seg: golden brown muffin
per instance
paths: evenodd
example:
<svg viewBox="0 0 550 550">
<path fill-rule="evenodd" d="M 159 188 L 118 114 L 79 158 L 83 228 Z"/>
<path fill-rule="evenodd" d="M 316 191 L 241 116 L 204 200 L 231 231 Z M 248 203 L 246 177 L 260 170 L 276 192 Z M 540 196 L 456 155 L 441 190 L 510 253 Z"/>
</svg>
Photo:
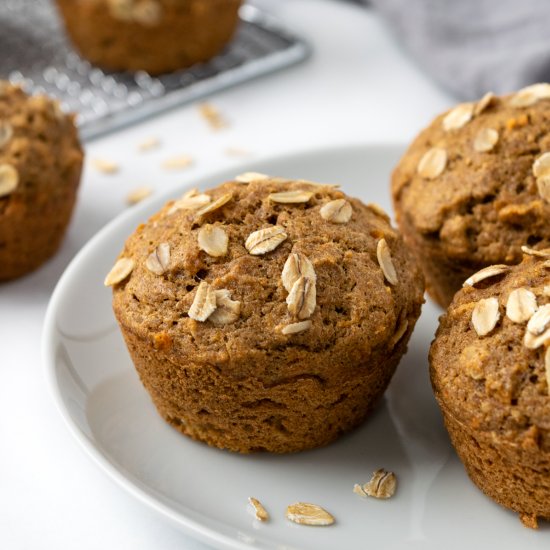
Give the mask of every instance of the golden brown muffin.
<svg viewBox="0 0 550 550">
<path fill-rule="evenodd" d="M 226 183 L 201 195 L 192 191 L 178 201 L 170 203 L 132 234 L 105 284 L 113 284 L 113 306 L 132 359 L 161 416 L 184 434 L 218 447 L 246 453 L 261 450 L 282 453 L 298 451 L 327 444 L 362 421 L 381 398 L 406 347 L 423 302 L 423 278 L 401 239 L 381 210 L 345 196 L 334 187 L 251 174 Z"/>
<path fill-rule="evenodd" d="M 111 70 L 147 71 L 152 74 L 171 72 L 213 58 L 230 41 L 238 23 L 238 10 L 242 0 L 57 0 L 68 34 L 81 54 L 93 63 Z"/>
<path fill-rule="evenodd" d="M 64 114 L 56 101 L 43 96 L 29 97 L 18 87 L 0 80 L 0 281 L 15 278 L 34 270 L 54 254 L 60 245 L 71 216 L 80 179 L 83 156 L 73 116 Z"/>
<path fill-rule="evenodd" d="M 521 261 L 521 244 L 542 248 L 550 246 L 550 185 L 545 173 L 550 155 L 544 157 L 550 150 L 550 84 L 538 84 L 506 97 L 499 98 L 489 94 L 477 103 L 461 104 L 454 109 L 437 117 L 414 141 L 394 171 L 392 182 L 393 199 L 398 223 L 406 242 L 418 259 L 424 271 L 428 291 L 434 300 L 445 308 L 466 278 L 483 267 L 494 264 L 514 264 Z M 535 168 L 543 157 L 542 167 Z"/>
<path fill-rule="evenodd" d="M 431 377 L 433 388 L 452 442 L 472 481 L 485 493 L 500 504 L 517 512 L 526 525 L 536 527 L 538 517 L 550 520 L 550 248 L 545 257 L 529 256 L 519 265 L 483 270 L 456 294 L 447 312 L 442 318 L 430 352 Z M 527 249 L 531 255 L 537 252 Z"/>
</svg>

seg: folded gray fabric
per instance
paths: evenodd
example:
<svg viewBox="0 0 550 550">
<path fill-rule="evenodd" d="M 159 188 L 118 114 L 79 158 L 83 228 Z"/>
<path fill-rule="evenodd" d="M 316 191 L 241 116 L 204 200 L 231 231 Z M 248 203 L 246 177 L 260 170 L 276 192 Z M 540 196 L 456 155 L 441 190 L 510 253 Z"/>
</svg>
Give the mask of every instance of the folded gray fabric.
<svg viewBox="0 0 550 550">
<path fill-rule="evenodd" d="M 396 37 L 417 60 L 421 67 L 437 81 L 461 99 L 475 99 L 487 92 L 506 93 L 535 82 L 550 80 L 550 0 L 370 0 L 370 4 L 376 8 L 388 22 Z"/>
</svg>

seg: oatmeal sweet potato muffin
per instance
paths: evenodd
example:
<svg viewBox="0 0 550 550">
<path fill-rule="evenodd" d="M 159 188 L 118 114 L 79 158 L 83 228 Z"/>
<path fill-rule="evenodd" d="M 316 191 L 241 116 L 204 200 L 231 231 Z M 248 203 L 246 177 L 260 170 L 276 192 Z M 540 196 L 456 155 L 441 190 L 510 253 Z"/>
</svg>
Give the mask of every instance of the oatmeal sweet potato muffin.
<svg viewBox="0 0 550 550">
<path fill-rule="evenodd" d="M 175 71 L 209 59 L 217 55 L 231 39 L 238 23 L 238 10 L 242 0 L 56 0 L 67 30 L 72 41 L 83 56 L 93 63 L 111 70 L 145 71 L 151 74 L 157 74 Z"/>
<path fill-rule="evenodd" d="M 514 264 L 521 261 L 521 246 L 525 244 L 537 248 L 550 247 L 550 122 L 550 84 L 536 84 L 509 96 L 499 97 L 488 94 L 478 102 L 462 104 L 439 116 L 416 138 L 395 169 L 392 180 L 392 189 L 397 221 L 406 242 L 420 262 L 425 275 L 427 288 L 432 298 L 445 308 L 467 277 L 485 266 L 496 264 Z"/>
<path fill-rule="evenodd" d="M 367 206 L 333 187 L 248 173 L 205 193 L 192 191 L 166 206 L 131 235 L 105 283 L 113 286 L 113 308 L 137 371 L 162 417 L 182 433 L 215 446 L 245 453 L 262 450 L 284 453 L 325 445 L 363 421 L 382 396 L 406 347 L 423 302 L 423 278 L 402 240 L 379 207 Z"/>
<path fill-rule="evenodd" d="M 517 512 L 527 526 L 536 527 L 538 518 L 550 519 L 550 248 L 543 252 L 524 248 L 527 256 L 521 264 L 514 266 L 497 266 L 484 269 L 472 277 L 456 295 L 447 312 L 442 318 L 430 352 L 431 376 L 434 391 L 452 442 L 472 481 L 486 494 L 500 504 Z"/>
<path fill-rule="evenodd" d="M 57 251 L 71 217 L 81 174 L 83 155 L 73 117 L 62 112 L 57 102 L 44 96 L 29 97 L 18 87 L 0 80 L 0 281 L 12 279 L 23 275 L 37 268 Z"/>
</svg>

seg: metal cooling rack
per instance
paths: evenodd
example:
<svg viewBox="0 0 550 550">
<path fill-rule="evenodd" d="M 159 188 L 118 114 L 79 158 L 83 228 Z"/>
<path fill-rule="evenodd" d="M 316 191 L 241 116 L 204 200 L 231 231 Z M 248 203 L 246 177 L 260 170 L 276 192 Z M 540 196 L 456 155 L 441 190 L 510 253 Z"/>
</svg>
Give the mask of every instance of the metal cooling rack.
<svg viewBox="0 0 550 550">
<path fill-rule="evenodd" d="M 131 73 L 117 73 L 104 71 L 79 57 L 65 37 L 61 23 L 51 0 L 0 0 L 0 77 L 22 85 L 29 93 L 46 93 L 59 99 L 64 110 L 76 112 L 82 139 L 91 139 L 175 106 L 194 101 L 209 94 L 296 63 L 308 57 L 309 46 L 269 15 L 248 4 L 240 9 L 241 22 L 233 40 L 220 55 L 205 63 L 198 64 L 188 69 L 154 78 L 145 72 Z"/>
</svg>

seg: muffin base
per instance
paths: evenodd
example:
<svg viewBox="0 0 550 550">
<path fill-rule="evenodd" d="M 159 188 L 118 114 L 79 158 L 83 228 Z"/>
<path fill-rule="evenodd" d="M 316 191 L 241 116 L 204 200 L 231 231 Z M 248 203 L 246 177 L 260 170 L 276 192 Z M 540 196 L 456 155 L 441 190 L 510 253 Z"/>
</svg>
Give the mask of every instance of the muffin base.
<svg viewBox="0 0 550 550">
<path fill-rule="evenodd" d="M 441 401 L 440 397 L 436 396 L 443 414 L 444 422 L 452 443 L 470 478 L 479 489 L 497 503 L 518 513 L 525 526 L 537 527 L 537 518 L 550 520 L 550 456 L 538 449 L 533 451 L 499 441 L 498 434 L 475 432 L 457 420 Z"/>
<path fill-rule="evenodd" d="M 291 453 L 326 445 L 364 421 L 383 395 L 405 350 L 411 331 L 407 332 L 385 361 L 373 360 L 363 365 L 350 365 L 350 377 L 332 387 L 318 375 L 305 375 L 281 381 L 269 387 L 259 379 L 241 379 L 230 378 L 214 365 L 195 364 L 177 365 L 162 351 L 158 350 L 121 326 L 128 349 L 141 380 L 161 416 L 176 429 L 190 437 L 216 447 L 242 453 L 265 451 L 276 453 Z"/>
</svg>

